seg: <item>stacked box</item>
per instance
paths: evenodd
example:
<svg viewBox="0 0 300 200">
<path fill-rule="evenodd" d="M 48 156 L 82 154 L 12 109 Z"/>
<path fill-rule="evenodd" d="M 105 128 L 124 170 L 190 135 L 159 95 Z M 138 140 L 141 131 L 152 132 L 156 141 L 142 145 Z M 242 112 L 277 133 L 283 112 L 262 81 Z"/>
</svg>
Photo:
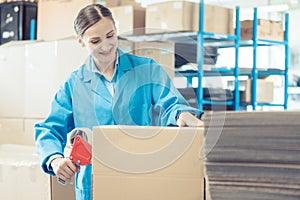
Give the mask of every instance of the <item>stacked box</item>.
<svg viewBox="0 0 300 200">
<path fill-rule="evenodd" d="M 174 42 L 168 41 L 143 41 L 141 42 L 135 42 L 134 47 L 134 54 L 140 56 L 148 57 L 153 59 L 164 68 L 170 77 L 172 79 L 173 79 L 175 75 L 174 70 L 175 63 L 174 50 Z"/>
<path fill-rule="evenodd" d="M 145 20 L 145 9 L 141 7 L 137 6 L 127 5 L 126 6 L 112 7 L 110 9 L 114 18 L 117 31 L 119 35 L 144 34 Z"/>
<path fill-rule="evenodd" d="M 63 186 L 57 182 L 56 177 L 51 177 L 43 172 L 42 172 L 41 168 L 34 146 L 30 146 L 17 144 L 5 144 L 0 146 L 0 185 L 1 199 L 20 200 L 18 199 L 45 200 L 58 200 L 63 199 L 70 200 L 75 199 L 74 185 L 69 185 Z"/>
<path fill-rule="evenodd" d="M 199 21 L 199 4 L 197 3 L 185 1 L 172 1 L 168 2 L 164 2 L 149 5 L 146 10 L 146 33 L 159 33 L 164 32 L 187 31 L 198 31 Z M 222 34 L 233 34 L 233 13 L 232 9 L 225 8 L 216 6 L 206 5 L 205 4 L 204 24 L 204 31 L 208 32 L 212 32 Z"/>
<path fill-rule="evenodd" d="M 84 0 L 78 1 L 72 0 L 68 1 L 46 0 L 40 0 L 38 4 L 38 10 L 37 33 L 37 40 L 53 40 L 60 39 L 76 35 L 73 25 L 76 17 L 80 9 L 87 5 L 96 2 L 93 0 Z"/>
</svg>

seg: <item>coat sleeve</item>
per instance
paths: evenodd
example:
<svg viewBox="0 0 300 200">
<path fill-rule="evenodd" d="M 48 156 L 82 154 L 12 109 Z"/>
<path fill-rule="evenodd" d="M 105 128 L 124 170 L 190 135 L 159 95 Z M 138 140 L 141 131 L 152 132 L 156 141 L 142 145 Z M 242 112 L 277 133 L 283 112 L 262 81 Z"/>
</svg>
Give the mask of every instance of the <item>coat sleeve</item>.
<svg viewBox="0 0 300 200">
<path fill-rule="evenodd" d="M 154 106 L 154 112 L 158 113 L 159 117 L 156 121 L 156 125 L 157 124 L 165 126 L 176 125 L 178 115 L 182 112 L 190 112 L 196 116 L 200 117 L 204 113 L 197 109 L 190 106 L 189 104 L 180 93 L 174 85 L 172 81 L 164 69 L 159 65 L 152 60 L 151 67 L 151 76 L 153 79 L 152 90 L 152 94 Z"/>
<path fill-rule="evenodd" d="M 66 144 L 67 138 L 67 133 L 71 131 L 74 127 L 74 126 L 71 95 L 70 80 L 69 78 L 68 81 L 63 84 L 55 95 L 51 105 L 51 109 L 49 114 L 47 118 L 42 122 L 35 124 L 35 136 L 36 148 L 42 168 L 45 172 L 54 176 L 54 172 L 52 170 L 47 164 L 49 158 L 54 155 L 59 155 L 63 156 L 64 148 Z"/>
</svg>

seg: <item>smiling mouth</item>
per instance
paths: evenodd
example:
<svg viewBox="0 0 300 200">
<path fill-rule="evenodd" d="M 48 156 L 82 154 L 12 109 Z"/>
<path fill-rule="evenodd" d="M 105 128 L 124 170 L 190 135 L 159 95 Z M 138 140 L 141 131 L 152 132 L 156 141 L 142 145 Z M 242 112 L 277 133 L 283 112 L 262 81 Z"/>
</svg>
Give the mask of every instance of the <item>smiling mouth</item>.
<svg viewBox="0 0 300 200">
<path fill-rule="evenodd" d="M 98 53 L 102 55 L 107 55 L 111 54 L 112 50 L 111 48 L 109 51 L 101 52 Z"/>
</svg>

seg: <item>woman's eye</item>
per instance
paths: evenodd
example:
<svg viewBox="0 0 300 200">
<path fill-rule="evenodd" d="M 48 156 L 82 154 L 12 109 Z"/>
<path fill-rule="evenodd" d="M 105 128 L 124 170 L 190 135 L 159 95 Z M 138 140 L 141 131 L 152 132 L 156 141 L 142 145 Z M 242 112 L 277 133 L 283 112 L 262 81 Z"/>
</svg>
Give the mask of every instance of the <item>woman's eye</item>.
<svg viewBox="0 0 300 200">
<path fill-rule="evenodd" d="M 99 40 L 94 40 L 90 41 L 92 44 L 96 44 L 99 43 Z"/>
<path fill-rule="evenodd" d="M 107 38 L 111 38 L 115 35 L 113 34 L 111 35 L 107 35 Z"/>
</svg>

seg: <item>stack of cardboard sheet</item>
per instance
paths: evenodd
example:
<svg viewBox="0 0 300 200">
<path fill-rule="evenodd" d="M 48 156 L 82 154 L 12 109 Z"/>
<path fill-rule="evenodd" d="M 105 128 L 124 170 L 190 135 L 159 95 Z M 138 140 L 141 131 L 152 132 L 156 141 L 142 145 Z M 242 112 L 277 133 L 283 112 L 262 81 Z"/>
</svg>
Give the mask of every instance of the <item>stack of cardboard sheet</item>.
<svg viewBox="0 0 300 200">
<path fill-rule="evenodd" d="M 246 199 L 268 199 L 272 200 L 291 199 L 300 199 L 300 112 L 284 111 L 272 112 L 246 112 L 208 113 L 204 117 L 207 126 L 206 133 L 206 168 L 207 190 L 207 199 L 219 200 Z"/>
</svg>

